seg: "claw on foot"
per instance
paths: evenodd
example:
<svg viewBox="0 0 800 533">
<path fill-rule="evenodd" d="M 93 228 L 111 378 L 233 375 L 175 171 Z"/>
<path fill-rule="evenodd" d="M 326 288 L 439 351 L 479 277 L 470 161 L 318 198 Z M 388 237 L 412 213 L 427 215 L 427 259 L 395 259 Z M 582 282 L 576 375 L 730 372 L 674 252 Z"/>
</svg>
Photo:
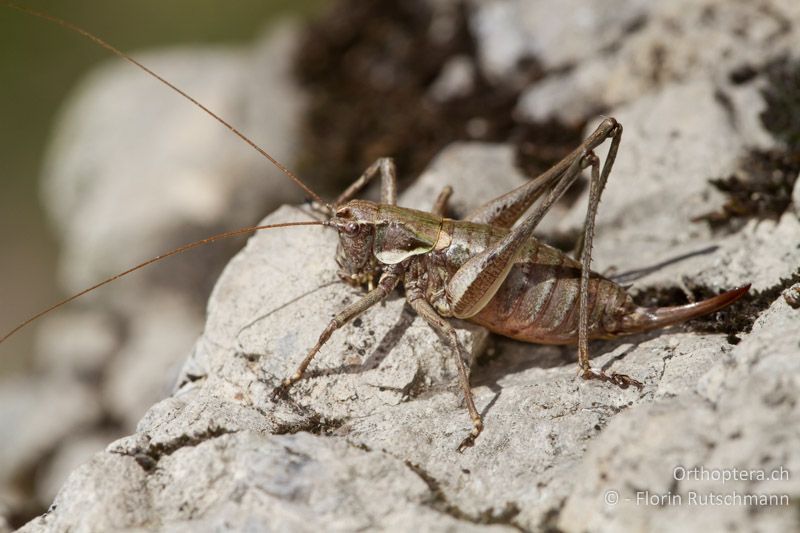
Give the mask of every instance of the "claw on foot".
<svg viewBox="0 0 800 533">
<path fill-rule="evenodd" d="M 458 453 L 462 453 L 468 448 L 473 446 L 475 441 L 475 437 L 471 432 L 460 444 L 457 449 Z"/>
<path fill-rule="evenodd" d="M 464 439 L 458 447 L 457 450 L 459 453 L 463 453 L 466 449 L 473 446 L 475 442 L 475 439 L 479 436 L 483 429 L 483 424 L 482 419 L 478 418 L 473 421 L 473 428 L 469 435 Z"/>
<path fill-rule="evenodd" d="M 281 382 L 281 384 L 274 388 L 270 396 L 271 401 L 275 402 L 279 400 L 288 398 L 288 392 L 293 383 L 290 379 L 286 379 Z"/>
<path fill-rule="evenodd" d="M 602 370 L 593 368 L 588 368 L 582 371 L 582 377 L 587 380 L 595 379 L 611 383 L 623 389 L 633 386 L 640 390 L 643 390 L 643 384 L 637 380 L 625 374 L 613 373 L 611 375 L 607 374 Z"/>
</svg>

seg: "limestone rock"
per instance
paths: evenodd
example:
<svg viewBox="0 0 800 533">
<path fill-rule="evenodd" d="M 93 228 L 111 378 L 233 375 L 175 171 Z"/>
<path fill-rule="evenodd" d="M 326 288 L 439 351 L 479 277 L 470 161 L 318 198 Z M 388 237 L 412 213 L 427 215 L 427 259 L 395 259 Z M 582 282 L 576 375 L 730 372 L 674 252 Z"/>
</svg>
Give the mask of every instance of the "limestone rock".
<svg viewBox="0 0 800 533">
<path fill-rule="evenodd" d="M 113 516 L 113 525 L 183 531 L 228 528 L 303 529 L 299 518 L 341 530 L 363 527 L 410 529 L 488 528 L 626 530 L 651 527 L 673 532 L 729 520 L 723 508 L 699 513 L 688 507 L 669 509 L 635 506 L 625 499 L 615 508 L 603 502 L 603 491 L 618 490 L 622 498 L 635 497 L 632 486 L 660 494 L 671 490 L 725 492 L 728 486 L 673 481 L 675 466 L 797 469 L 796 350 L 796 312 L 779 298 L 737 347 L 721 336 L 668 331 L 592 344 L 595 364 L 608 370 L 632 374 L 645 383 L 644 391 L 623 390 L 575 378 L 574 349 L 531 345 L 502 340 L 489 341 L 493 356 L 473 362 L 473 388 L 487 428 L 474 447 L 459 455 L 453 449 L 470 428 L 448 348 L 395 296 L 335 333 L 287 401 L 270 402 L 269 393 L 282 377 L 290 373 L 334 312 L 359 296 L 359 291 L 336 282 L 335 234 L 318 226 L 262 232 L 228 266 L 210 298 L 206 328 L 183 369 L 174 396 L 155 405 L 137 426 L 137 433 L 115 443 L 72 477 L 58 497 L 53 511 L 27 526 L 30 531 L 53 529 L 62 524 L 80 525 L 83 517 L 69 516 L 76 502 L 96 501 L 87 517 Z M 750 527 L 786 527 L 793 519 L 789 508 L 775 507 L 769 514 L 736 510 L 735 520 Z M 463 324 L 459 333 L 474 358 L 486 344 L 485 331 Z M 263 223 L 310 219 L 305 210 L 284 206 Z M 792 482 L 755 487 L 796 498 L 800 487 Z M 120 491 L 147 495 L 147 504 L 134 510 L 122 502 Z M 419 187 L 442 187 L 449 166 L 440 160 L 431 180 Z M 104 490 L 104 482 L 123 473 L 112 491 Z M 754 451 L 770 449 L 767 460 Z"/>
<path fill-rule="evenodd" d="M 448 203 L 449 212 L 448 216 L 460 218 L 487 201 L 518 187 L 527 181 L 514 164 L 514 153 L 510 146 L 501 144 L 493 145 L 474 142 L 452 143 L 439 153 L 426 170 L 400 198 L 400 204 L 406 206 L 424 210 L 431 210 L 434 201 L 445 185 L 453 187 L 453 193 Z"/>
<path fill-rule="evenodd" d="M 731 86 L 730 73 L 746 65 L 756 68 L 782 56 L 792 55 L 797 37 L 796 21 L 799 15 L 797 5 L 791 2 L 771 1 L 760 4 L 745 2 L 730 3 L 718 0 L 680 0 L 654 3 L 620 2 L 615 4 L 636 4 L 639 10 L 623 7 L 622 13 L 636 15 L 626 34 L 617 24 L 614 33 L 618 38 L 610 43 L 601 25 L 597 28 L 575 29 L 575 39 L 565 39 L 568 51 L 577 42 L 602 44 L 585 55 L 574 67 L 530 87 L 520 101 L 517 112 L 530 120 L 544 120 L 558 118 L 567 122 L 578 121 L 599 109 L 609 109 L 670 84 L 700 78 L 711 80 L 721 87 Z M 608 2 L 596 4 L 586 4 L 585 9 L 592 12 L 605 10 Z M 541 57 L 559 57 L 558 47 L 554 46 Z M 614 20 L 624 23 L 625 15 L 617 14 Z M 517 2 L 501 2 L 489 4 L 507 6 Z"/>
<path fill-rule="evenodd" d="M 564 506 L 558 525 L 565 530 L 615 531 L 641 529 L 655 531 L 703 530 L 752 523 L 748 515 L 750 506 L 735 502 L 735 495 L 785 496 L 789 502 L 800 494 L 800 482 L 790 474 L 800 468 L 800 457 L 797 446 L 785 444 L 800 442 L 800 410 L 796 401 L 800 388 L 800 360 L 797 356 L 800 343 L 797 312 L 779 299 L 758 319 L 752 333 L 703 375 L 697 388 L 646 407 L 621 413 L 589 446 L 580 466 L 582 475 Z M 797 523 L 789 510 L 792 505 L 785 503 L 772 506 L 757 522 L 764 531 L 795 530 Z M 733 473 L 734 468 L 742 471 L 761 470 L 778 473 L 776 479 L 757 480 L 735 479 L 724 482 L 710 477 L 713 471 Z M 730 498 L 727 504 L 702 503 L 709 494 Z M 613 490 L 620 500 L 612 505 L 603 499 Z M 715 383 L 713 392 L 708 389 L 711 382 Z"/>
<path fill-rule="evenodd" d="M 79 467 L 90 460 L 96 453 L 102 451 L 115 436 L 109 433 L 97 432 L 89 434 L 81 434 L 63 439 L 48 464 L 37 473 L 36 487 L 37 491 L 37 498 L 41 504 L 48 506 L 52 503 L 55 497 L 70 474 Z"/>
<path fill-rule="evenodd" d="M 530 2 L 523 0 L 498 0 L 489 2 L 473 1 L 475 10 L 471 20 L 478 42 L 478 50 L 483 69 L 493 78 L 508 78 L 513 76 L 515 68 L 527 58 L 534 57 L 543 63 L 545 67 L 555 69 L 578 63 L 619 42 L 632 27 L 636 27 L 647 14 L 648 2 L 640 0 L 614 0 L 603 2 L 586 2 L 579 0 L 569 0 L 556 3 Z"/>
</svg>

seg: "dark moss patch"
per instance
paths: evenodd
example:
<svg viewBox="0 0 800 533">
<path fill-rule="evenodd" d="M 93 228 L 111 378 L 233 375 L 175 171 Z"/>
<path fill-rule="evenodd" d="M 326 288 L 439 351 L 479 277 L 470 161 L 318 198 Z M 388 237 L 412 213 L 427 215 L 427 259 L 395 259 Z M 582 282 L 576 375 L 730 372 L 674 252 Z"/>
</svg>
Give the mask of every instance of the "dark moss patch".
<svg viewBox="0 0 800 533">
<path fill-rule="evenodd" d="M 303 173 L 325 181 L 328 196 L 339 192 L 378 157 L 393 157 L 397 164 L 401 187 L 420 173 L 443 147 L 457 140 L 476 140 L 492 142 L 512 142 L 519 147 L 518 162 L 528 175 L 538 175 L 580 143 L 583 124 L 567 127 L 554 122 L 542 124 L 522 124 L 512 114 L 522 88 L 546 75 L 534 57 L 518 64 L 515 82 L 493 83 L 478 67 L 475 43 L 468 24 L 467 3 L 459 4 L 446 16 L 437 16 L 429 4 L 420 0 L 339 0 L 329 12 L 306 29 L 296 60 L 296 76 L 311 95 L 310 108 L 304 121 L 302 140 L 305 154 L 300 164 Z M 462 88 L 445 98 L 435 96 L 437 81 L 454 59 L 466 65 L 467 79 Z"/>
<path fill-rule="evenodd" d="M 703 317 L 696 318 L 686 323 L 686 328 L 690 331 L 701 333 L 726 333 L 731 344 L 737 344 L 740 340 L 738 334 L 750 332 L 755 321 L 761 313 L 769 307 L 789 287 L 800 282 L 800 269 L 788 278 L 781 278 L 778 283 L 761 291 L 751 290 L 735 303 L 724 309 Z M 635 302 L 639 305 L 653 307 L 684 305 L 690 302 L 687 293 L 677 287 L 655 288 L 650 287 L 639 291 L 634 295 Z M 689 285 L 693 302 L 709 298 L 718 294 L 706 286 L 702 285 Z"/>
<path fill-rule="evenodd" d="M 340 0 L 327 15 L 308 26 L 297 60 L 297 76 L 311 93 L 311 107 L 306 118 L 303 142 L 308 155 L 303 162 L 303 170 L 322 178 L 336 190 L 354 179 L 378 157 L 394 157 L 401 175 L 414 175 L 420 172 L 441 147 L 455 139 L 497 140 L 505 137 L 511 125 L 511 112 L 516 95 L 492 86 L 476 71 L 469 92 L 442 103 L 430 96 L 430 90 L 448 60 L 457 56 L 474 57 L 474 49 L 463 9 L 457 13 L 454 26 L 436 32 L 434 16 L 428 5 L 417 0 L 389 1 Z"/>
<path fill-rule="evenodd" d="M 767 105 L 760 116 L 763 126 L 791 150 L 800 149 L 800 61 L 791 61 L 786 58 L 782 58 L 766 66 L 765 71 L 768 82 L 767 87 L 761 91 Z"/>
<path fill-rule="evenodd" d="M 729 79 L 736 85 L 747 83 L 762 74 L 768 83 L 761 92 L 767 106 L 760 115 L 761 123 L 783 146 L 781 150 L 763 151 L 752 151 L 742 159 L 740 168 L 731 176 L 709 180 L 711 184 L 727 196 L 725 204 L 719 209 L 698 217 L 693 221 L 706 221 L 716 230 L 736 231 L 741 228 L 748 219 L 778 219 L 790 205 L 792 191 L 800 170 L 800 62 L 782 58 L 758 68 L 748 64 L 742 65 L 729 73 Z"/>
<path fill-rule="evenodd" d="M 800 150 L 774 150 L 770 151 L 752 151 L 743 159 L 737 172 L 725 178 L 709 180 L 712 185 L 728 197 L 720 209 L 695 218 L 694 221 L 706 221 L 715 230 L 726 229 L 735 231 L 741 228 L 747 220 L 754 218 L 777 220 L 791 204 L 792 192 L 800 170 Z"/>
<path fill-rule="evenodd" d="M 758 70 L 749 64 L 743 64 L 729 72 L 729 80 L 735 85 L 743 85 L 751 81 L 757 77 L 759 73 Z"/>
</svg>

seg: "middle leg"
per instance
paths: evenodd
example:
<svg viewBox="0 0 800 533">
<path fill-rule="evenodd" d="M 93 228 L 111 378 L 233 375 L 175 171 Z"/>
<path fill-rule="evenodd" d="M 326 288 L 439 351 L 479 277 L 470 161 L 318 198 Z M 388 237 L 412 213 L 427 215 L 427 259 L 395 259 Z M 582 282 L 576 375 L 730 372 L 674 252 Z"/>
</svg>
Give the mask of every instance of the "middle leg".
<svg viewBox="0 0 800 533">
<path fill-rule="evenodd" d="M 448 185 L 443 188 L 440 192 L 432 208 L 432 213 L 436 215 L 444 217 L 446 213 L 447 209 L 447 203 L 453 192 L 453 188 Z"/>
<path fill-rule="evenodd" d="M 377 160 L 365 170 L 363 174 L 344 191 L 336 200 L 334 205 L 339 206 L 354 198 L 376 175 L 380 174 L 381 178 L 381 203 L 391 205 L 396 205 L 397 201 L 397 187 L 396 168 L 393 158 L 384 157 Z"/>
<path fill-rule="evenodd" d="M 467 447 L 471 447 L 476 439 L 483 429 L 483 421 L 475 405 L 471 388 L 469 382 L 469 372 L 465 363 L 464 350 L 459 341 L 455 330 L 449 322 L 438 314 L 428 302 L 422 298 L 412 296 L 411 300 L 407 298 L 413 309 L 435 330 L 446 339 L 455 355 L 460 384 L 464 393 L 467 408 L 473 424 L 473 429 L 457 448 L 458 452 L 463 452 Z"/>
</svg>

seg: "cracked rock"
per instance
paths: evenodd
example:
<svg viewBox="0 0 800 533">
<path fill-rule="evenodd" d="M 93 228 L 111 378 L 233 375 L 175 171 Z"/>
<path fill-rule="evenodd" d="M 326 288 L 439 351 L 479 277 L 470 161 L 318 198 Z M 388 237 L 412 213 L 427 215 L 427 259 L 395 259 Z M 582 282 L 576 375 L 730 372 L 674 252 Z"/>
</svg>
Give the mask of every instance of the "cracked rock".
<svg viewBox="0 0 800 533">
<path fill-rule="evenodd" d="M 578 42 L 595 44 L 574 67 L 529 88 L 519 102 L 518 113 L 530 120 L 543 121 L 553 117 L 572 123 L 600 109 L 609 109 L 676 82 L 702 78 L 715 81 L 718 85 L 727 86 L 730 73 L 744 66 L 758 67 L 784 55 L 793 55 L 798 33 L 796 22 L 800 13 L 796 3 L 776 0 L 761 3 L 712 0 L 680 0 L 668 2 L 616 2 L 635 6 L 622 6 L 624 15 L 613 16 L 614 30 L 610 32 L 602 24 L 579 29 L 576 24 L 571 34 L 580 33 L 580 38 L 564 39 L 541 57 L 559 57 L 560 44 L 567 43 L 567 51 Z M 584 3 L 586 11 L 603 12 L 608 3 Z M 489 5 L 521 5 L 525 2 L 498 2 Z M 635 22 L 626 28 L 621 26 L 627 20 Z M 520 57 L 520 52 L 515 50 L 513 57 Z M 605 20 L 595 15 L 591 20 Z M 634 19 L 625 19 L 630 13 Z"/>
<path fill-rule="evenodd" d="M 750 521 L 748 505 L 700 505 L 701 511 L 689 504 L 711 493 L 719 495 L 746 494 L 785 495 L 795 499 L 800 492 L 800 481 L 791 474 L 800 468 L 800 454 L 796 445 L 800 439 L 800 409 L 797 400 L 800 389 L 799 330 L 795 311 L 779 298 L 759 319 L 747 338 L 701 376 L 698 388 L 643 408 L 622 413 L 589 445 L 581 465 L 584 474 L 565 503 L 558 524 L 563 530 L 619 531 L 624 530 L 671 531 L 713 529 L 739 526 Z M 725 469 L 785 471 L 790 474 L 774 480 L 735 480 L 724 483 L 692 475 L 691 470 L 699 466 L 708 470 Z M 764 531 L 788 531 L 797 528 L 796 516 L 774 507 L 757 521 Z M 601 497 L 609 491 L 618 491 L 620 505 L 610 506 Z M 642 502 L 667 494 L 666 504 L 650 506 Z"/>
<path fill-rule="evenodd" d="M 475 525 L 434 509 L 432 503 L 434 496 L 424 479 L 401 461 L 383 452 L 369 451 L 354 447 L 341 438 L 325 438 L 305 433 L 294 435 L 269 435 L 243 431 L 234 434 L 216 435 L 180 448 L 159 460 L 157 468 L 147 472 L 130 456 L 101 453 L 71 476 L 49 513 L 27 525 L 22 531 L 58 530 L 65 528 L 103 530 L 132 527 L 148 528 L 158 524 L 170 531 L 255 530 L 294 531 L 430 528 L 437 530 L 478 530 Z M 79 520 L 66 522 L 62 518 L 87 505 L 92 508 L 79 513 Z M 102 515 L 98 510 L 116 508 L 115 515 Z M 135 499 L 127 496 L 133 492 L 139 493 Z M 495 526 L 495 531 L 512 530 Z"/>
</svg>

